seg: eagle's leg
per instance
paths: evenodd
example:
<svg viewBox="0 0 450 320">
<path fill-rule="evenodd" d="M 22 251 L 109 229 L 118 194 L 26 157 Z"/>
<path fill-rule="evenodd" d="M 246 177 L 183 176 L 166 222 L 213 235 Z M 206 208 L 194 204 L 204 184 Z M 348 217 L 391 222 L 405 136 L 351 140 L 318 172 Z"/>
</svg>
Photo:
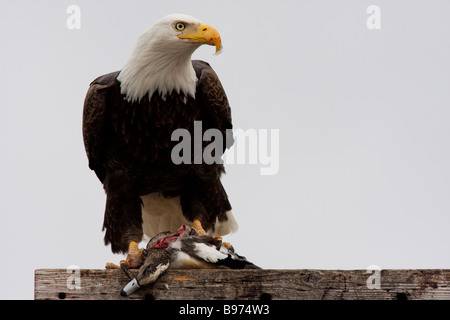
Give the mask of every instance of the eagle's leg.
<svg viewBox="0 0 450 320">
<path fill-rule="evenodd" d="M 130 241 L 128 250 L 128 254 L 125 260 L 121 260 L 120 263 L 120 267 L 130 280 L 132 280 L 132 278 L 128 271 L 128 269 L 139 269 L 144 262 L 145 258 L 143 254 L 144 250 L 145 249 L 139 249 L 138 243 L 134 241 Z"/>
<path fill-rule="evenodd" d="M 133 241 L 129 242 L 128 254 L 125 260 L 121 260 L 119 265 L 112 263 L 107 262 L 105 268 L 108 269 L 122 269 L 128 276 L 128 269 L 138 269 L 142 265 L 145 258 L 143 254 L 144 249 L 139 249 L 138 244 L 137 242 Z"/>
<path fill-rule="evenodd" d="M 206 231 L 203 228 L 201 222 L 197 219 L 195 219 L 192 224 L 191 227 L 192 231 L 193 229 L 194 231 L 193 235 L 194 234 L 198 236 L 202 236 L 207 235 Z"/>
<path fill-rule="evenodd" d="M 193 236 L 194 235 L 201 236 L 207 235 L 206 231 L 203 228 L 200 221 L 196 219 L 192 222 L 191 228 L 194 232 L 191 231 Z M 233 251 L 234 253 L 234 249 L 233 247 L 230 243 L 222 241 L 222 237 L 218 236 L 214 236 L 211 242 L 212 244 L 216 245 L 217 250 L 220 250 L 220 247 L 223 246 L 229 250 Z"/>
<path fill-rule="evenodd" d="M 128 254 L 125 260 L 121 260 L 120 263 L 121 267 L 125 266 L 128 269 L 139 269 L 145 259 L 143 255 L 143 250 L 145 249 L 139 249 L 138 243 L 134 241 L 130 241 L 128 249 Z"/>
</svg>

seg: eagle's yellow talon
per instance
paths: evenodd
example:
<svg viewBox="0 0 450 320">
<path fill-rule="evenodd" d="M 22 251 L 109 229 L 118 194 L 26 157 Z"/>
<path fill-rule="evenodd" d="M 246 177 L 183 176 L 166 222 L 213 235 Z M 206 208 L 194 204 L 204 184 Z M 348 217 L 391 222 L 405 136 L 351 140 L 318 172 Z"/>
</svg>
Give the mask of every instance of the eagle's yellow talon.
<svg viewBox="0 0 450 320">
<path fill-rule="evenodd" d="M 121 265 L 124 264 L 129 269 L 135 269 L 139 268 L 142 264 L 144 259 L 143 254 L 143 249 L 139 249 L 138 243 L 132 240 L 129 244 L 128 256 L 127 254 L 126 260 L 122 260 L 120 263 Z"/>
<path fill-rule="evenodd" d="M 139 269 L 145 259 L 145 258 L 143 254 L 144 249 L 139 249 L 138 244 L 137 242 L 131 241 L 129 245 L 128 255 L 127 256 L 125 260 L 121 260 L 118 265 L 108 262 L 105 266 L 106 269 L 122 269 L 128 276 L 128 269 Z"/>
<path fill-rule="evenodd" d="M 120 266 L 124 265 L 125 265 L 126 268 L 129 268 L 130 267 L 130 263 L 126 260 L 121 260 L 119 263 Z M 120 268 L 122 267 L 118 267 Z"/>
<path fill-rule="evenodd" d="M 215 244 L 222 243 L 222 237 L 218 236 L 214 236 L 211 241 L 212 244 Z"/>
<path fill-rule="evenodd" d="M 211 243 L 215 245 L 217 250 L 220 250 L 221 247 L 223 242 L 222 239 L 223 238 L 219 236 L 215 236 L 214 238 L 213 236 Z"/>
<path fill-rule="evenodd" d="M 230 243 L 226 242 L 223 242 L 222 245 L 223 246 L 229 250 L 230 250 L 234 251 L 233 247 Z"/>
<path fill-rule="evenodd" d="M 117 265 L 113 263 L 108 262 L 107 264 L 106 262 L 105 268 L 108 269 L 120 269 L 120 266 Z"/>
<path fill-rule="evenodd" d="M 206 232 L 203 228 L 200 221 L 197 219 L 195 219 L 192 224 L 191 227 L 191 228 L 195 230 L 195 235 L 199 236 L 203 236 L 208 234 Z"/>
<path fill-rule="evenodd" d="M 206 231 L 203 228 L 200 221 L 196 218 L 192 223 L 191 227 L 192 231 L 191 231 L 190 235 L 202 236 L 207 235 Z M 230 243 L 226 242 L 222 242 L 222 237 L 218 236 L 215 236 L 211 241 L 211 243 L 215 245 L 218 251 L 223 246 L 227 249 L 233 252 L 234 252 L 234 248 L 233 247 Z"/>
</svg>

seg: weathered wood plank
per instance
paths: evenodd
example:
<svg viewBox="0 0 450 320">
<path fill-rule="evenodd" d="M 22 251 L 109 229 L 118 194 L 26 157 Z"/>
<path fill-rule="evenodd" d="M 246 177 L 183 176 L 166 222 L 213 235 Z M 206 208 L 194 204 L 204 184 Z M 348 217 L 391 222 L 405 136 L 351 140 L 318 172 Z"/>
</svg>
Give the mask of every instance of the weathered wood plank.
<svg viewBox="0 0 450 320">
<path fill-rule="evenodd" d="M 121 297 L 119 292 L 130 280 L 119 270 L 98 270 L 80 269 L 80 289 L 69 289 L 66 282 L 72 283 L 71 274 L 63 269 L 37 269 L 35 273 L 35 299 L 99 299 L 103 300 L 116 299 L 199 300 L 218 299 L 232 300 L 267 299 L 300 300 L 304 299 L 313 300 L 319 299 L 342 300 L 356 299 L 360 300 L 437 299 L 450 299 L 450 270 L 381 270 L 380 289 L 368 289 L 367 280 L 372 275 L 364 270 L 221 270 L 214 269 L 208 270 L 193 269 L 189 270 L 170 270 L 153 285 L 139 289 L 129 297 Z"/>
</svg>

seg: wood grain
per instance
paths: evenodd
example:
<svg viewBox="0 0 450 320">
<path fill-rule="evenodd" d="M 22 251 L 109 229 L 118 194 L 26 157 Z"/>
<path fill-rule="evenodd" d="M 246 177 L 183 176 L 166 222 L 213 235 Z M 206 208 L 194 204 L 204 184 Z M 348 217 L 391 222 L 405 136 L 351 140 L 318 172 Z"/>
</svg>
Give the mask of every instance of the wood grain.
<svg viewBox="0 0 450 320">
<path fill-rule="evenodd" d="M 72 274 L 63 269 L 37 269 L 35 273 L 35 300 L 56 299 L 81 299 L 85 300 L 138 299 L 177 300 L 209 300 L 213 299 L 236 300 L 280 299 L 287 300 L 399 300 L 450 299 L 450 270 L 381 270 L 380 289 L 369 289 L 367 283 L 371 274 L 364 270 L 228 270 L 212 269 L 170 270 L 154 284 L 140 289 L 128 297 L 120 297 L 120 291 L 130 280 L 119 270 L 102 270 L 80 269 L 80 289 L 69 289 L 67 283 L 71 283 Z"/>
</svg>

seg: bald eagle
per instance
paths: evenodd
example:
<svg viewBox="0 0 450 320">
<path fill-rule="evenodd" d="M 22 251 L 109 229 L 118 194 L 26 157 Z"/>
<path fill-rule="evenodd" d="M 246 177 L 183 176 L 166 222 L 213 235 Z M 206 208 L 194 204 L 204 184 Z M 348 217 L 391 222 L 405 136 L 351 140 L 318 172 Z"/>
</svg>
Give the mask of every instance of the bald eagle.
<svg viewBox="0 0 450 320">
<path fill-rule="evenodd" d="M 197 219 L 210 234 L 224 235 L 237 230 L 237 224 L 231 212 L 231 205 L 220 179 L 225 167 L 220 163 L 207 164 L 203 162 L 174 164 L 171 158 L 171 151 L 178 142 L 170 139 L 175 129 L 185 129 L 194 135 L 194 121 L 201 121 L 203 132 L 211 128 L 219 129 L 223 136 L 223 141 L 232 141 L 227 135 L 232 127 L 231 110 L 221 82 L 209 64 L 203 61 L 191 61 L 191 55 L 202 44 L 214 45 L 217 53 L 221 48 L 221 39 L 217 30 L 190 16 L 178 14 L 172 14 L 157 21 L 140 36 L 130 58 L 121 70 L 98 77 L 90 85 L 85 100 L 83 114 L 83 137 L 89 165 L 103 185 L 106 195 L 103 229 L 105 246 L 110 244 L 113 253 L 127 253 L 143 239 L 144 234 L 151 237 L 161 232 L 176 229 L 182 224 L 188 224 Z M 225 144 L 221 153 L 231 146 Z M 203 141 L 202 149 L 207 145 Z"/>
</svg>

